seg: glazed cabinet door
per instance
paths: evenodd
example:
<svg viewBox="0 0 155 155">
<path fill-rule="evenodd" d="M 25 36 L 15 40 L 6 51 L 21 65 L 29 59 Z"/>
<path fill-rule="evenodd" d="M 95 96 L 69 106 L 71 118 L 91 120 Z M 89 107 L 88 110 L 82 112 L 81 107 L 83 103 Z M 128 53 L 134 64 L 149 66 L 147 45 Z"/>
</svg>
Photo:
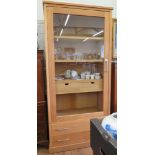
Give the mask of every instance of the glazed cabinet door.
<svg viewBox="0 0 155 155">
<path fill-rule="evenodd" d="M 48 96 L 49 108 L 53 110 L 51 113 L 49 109 L 50 118 L 54 121 L 57 117 L 67 115 L 72 115 L 89 113 L 98 112 L 103 112 L 106 114 L 110 114 L 110 77 L 111 63 L 110 65 L 111 57 L 111 41 L 110 43 L 111 35 L 111 22 L 110 20 L 111 14 L 106 12 L 85 10 L 72 9 L 66 8 L 49 7 L 45 9 L 46 24 L 46 47 L 47 68 Z"/>
</svg>

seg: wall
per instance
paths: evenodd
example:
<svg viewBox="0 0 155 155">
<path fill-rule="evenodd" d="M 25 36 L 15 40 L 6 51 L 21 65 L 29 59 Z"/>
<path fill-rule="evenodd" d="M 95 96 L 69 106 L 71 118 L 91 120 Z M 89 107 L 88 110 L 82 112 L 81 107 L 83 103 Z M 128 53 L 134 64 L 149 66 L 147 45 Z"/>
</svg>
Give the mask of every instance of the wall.
<svg viewBox="0 0 155 155">
<path fill-rule="evenodd" d="M 37 0 L 37 25 L 38 41 L 40 49 L 44 49 L 44 23 L 43 8 L 43 3 L 42 1 L 44 0 Z M 116 6 L 117 0 L 75 0 L 77 1 L 73 0 L 54 0 L 52 1 L 63 2 L 68 2 L 73 3 L 93 5 L 104 6 L 108 6 L 113 7 L 113 18 L 117 18 L 117 13 L 116 15 L 117 9 L 117 4 Z"/>
</svg>

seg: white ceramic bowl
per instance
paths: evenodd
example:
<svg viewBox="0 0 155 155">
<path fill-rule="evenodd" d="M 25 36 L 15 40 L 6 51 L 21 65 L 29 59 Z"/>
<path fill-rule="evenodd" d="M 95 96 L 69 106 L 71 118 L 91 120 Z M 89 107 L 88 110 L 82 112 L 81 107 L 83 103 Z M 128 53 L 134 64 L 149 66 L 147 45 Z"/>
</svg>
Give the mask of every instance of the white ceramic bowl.
<svg viewBox="0 0 155 155">
<path fill-rule="evenodd" d="M 101 76 L 99 75 L 95 75 L 95 79 L 99 80 L 100 78 L 101 80 Z"/>
<path fill-rule="evenodd" d="M 95 76 L 100 76 L 100 73 L 94 73 Z"/>
</svg>

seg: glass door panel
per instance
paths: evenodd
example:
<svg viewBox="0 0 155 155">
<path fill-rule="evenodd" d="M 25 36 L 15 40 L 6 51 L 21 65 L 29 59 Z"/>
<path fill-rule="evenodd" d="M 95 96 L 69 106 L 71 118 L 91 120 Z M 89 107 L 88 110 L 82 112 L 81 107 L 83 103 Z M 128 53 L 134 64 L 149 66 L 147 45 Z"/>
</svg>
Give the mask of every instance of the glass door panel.
<svg viewBox="0 0 155 155">
<path fill-rule="evenodd" d="M 104 77 L 103 72 L 104 62 L 103 64 L 104 54 L 104 18 L 96 17 L 84 16 L 64 14 L 54 14 L 54 48 L 55 58 L 56 88 L 56 92 L 57 96 L 56 99 L 57 115 L 67 115 L 87 113 L 101 111 L 103 111 L 103 83 Z"/>
</svg>

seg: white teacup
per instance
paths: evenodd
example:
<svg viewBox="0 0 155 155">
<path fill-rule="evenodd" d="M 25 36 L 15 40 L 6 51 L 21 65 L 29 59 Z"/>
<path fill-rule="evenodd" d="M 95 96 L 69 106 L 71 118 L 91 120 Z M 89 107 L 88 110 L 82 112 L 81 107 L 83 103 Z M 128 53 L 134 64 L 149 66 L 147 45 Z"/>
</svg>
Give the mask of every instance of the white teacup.
<svg viewBox="0 0 155 155">
<path fill-rule="evenodd" d="M 86 80 L 89 80 L 90 79 L 90 75 L 86 75 Z"/>
<path fill-rule="evenodd" d="M 85 73 L 81 73 L 81 79 L 85 79 L 86 77 Z"/>
<path fill-rule="evenodd" d="M 90 75 L 90 79 L 94 79 L 95 76 L 92 74 Z"/>
</svg>

